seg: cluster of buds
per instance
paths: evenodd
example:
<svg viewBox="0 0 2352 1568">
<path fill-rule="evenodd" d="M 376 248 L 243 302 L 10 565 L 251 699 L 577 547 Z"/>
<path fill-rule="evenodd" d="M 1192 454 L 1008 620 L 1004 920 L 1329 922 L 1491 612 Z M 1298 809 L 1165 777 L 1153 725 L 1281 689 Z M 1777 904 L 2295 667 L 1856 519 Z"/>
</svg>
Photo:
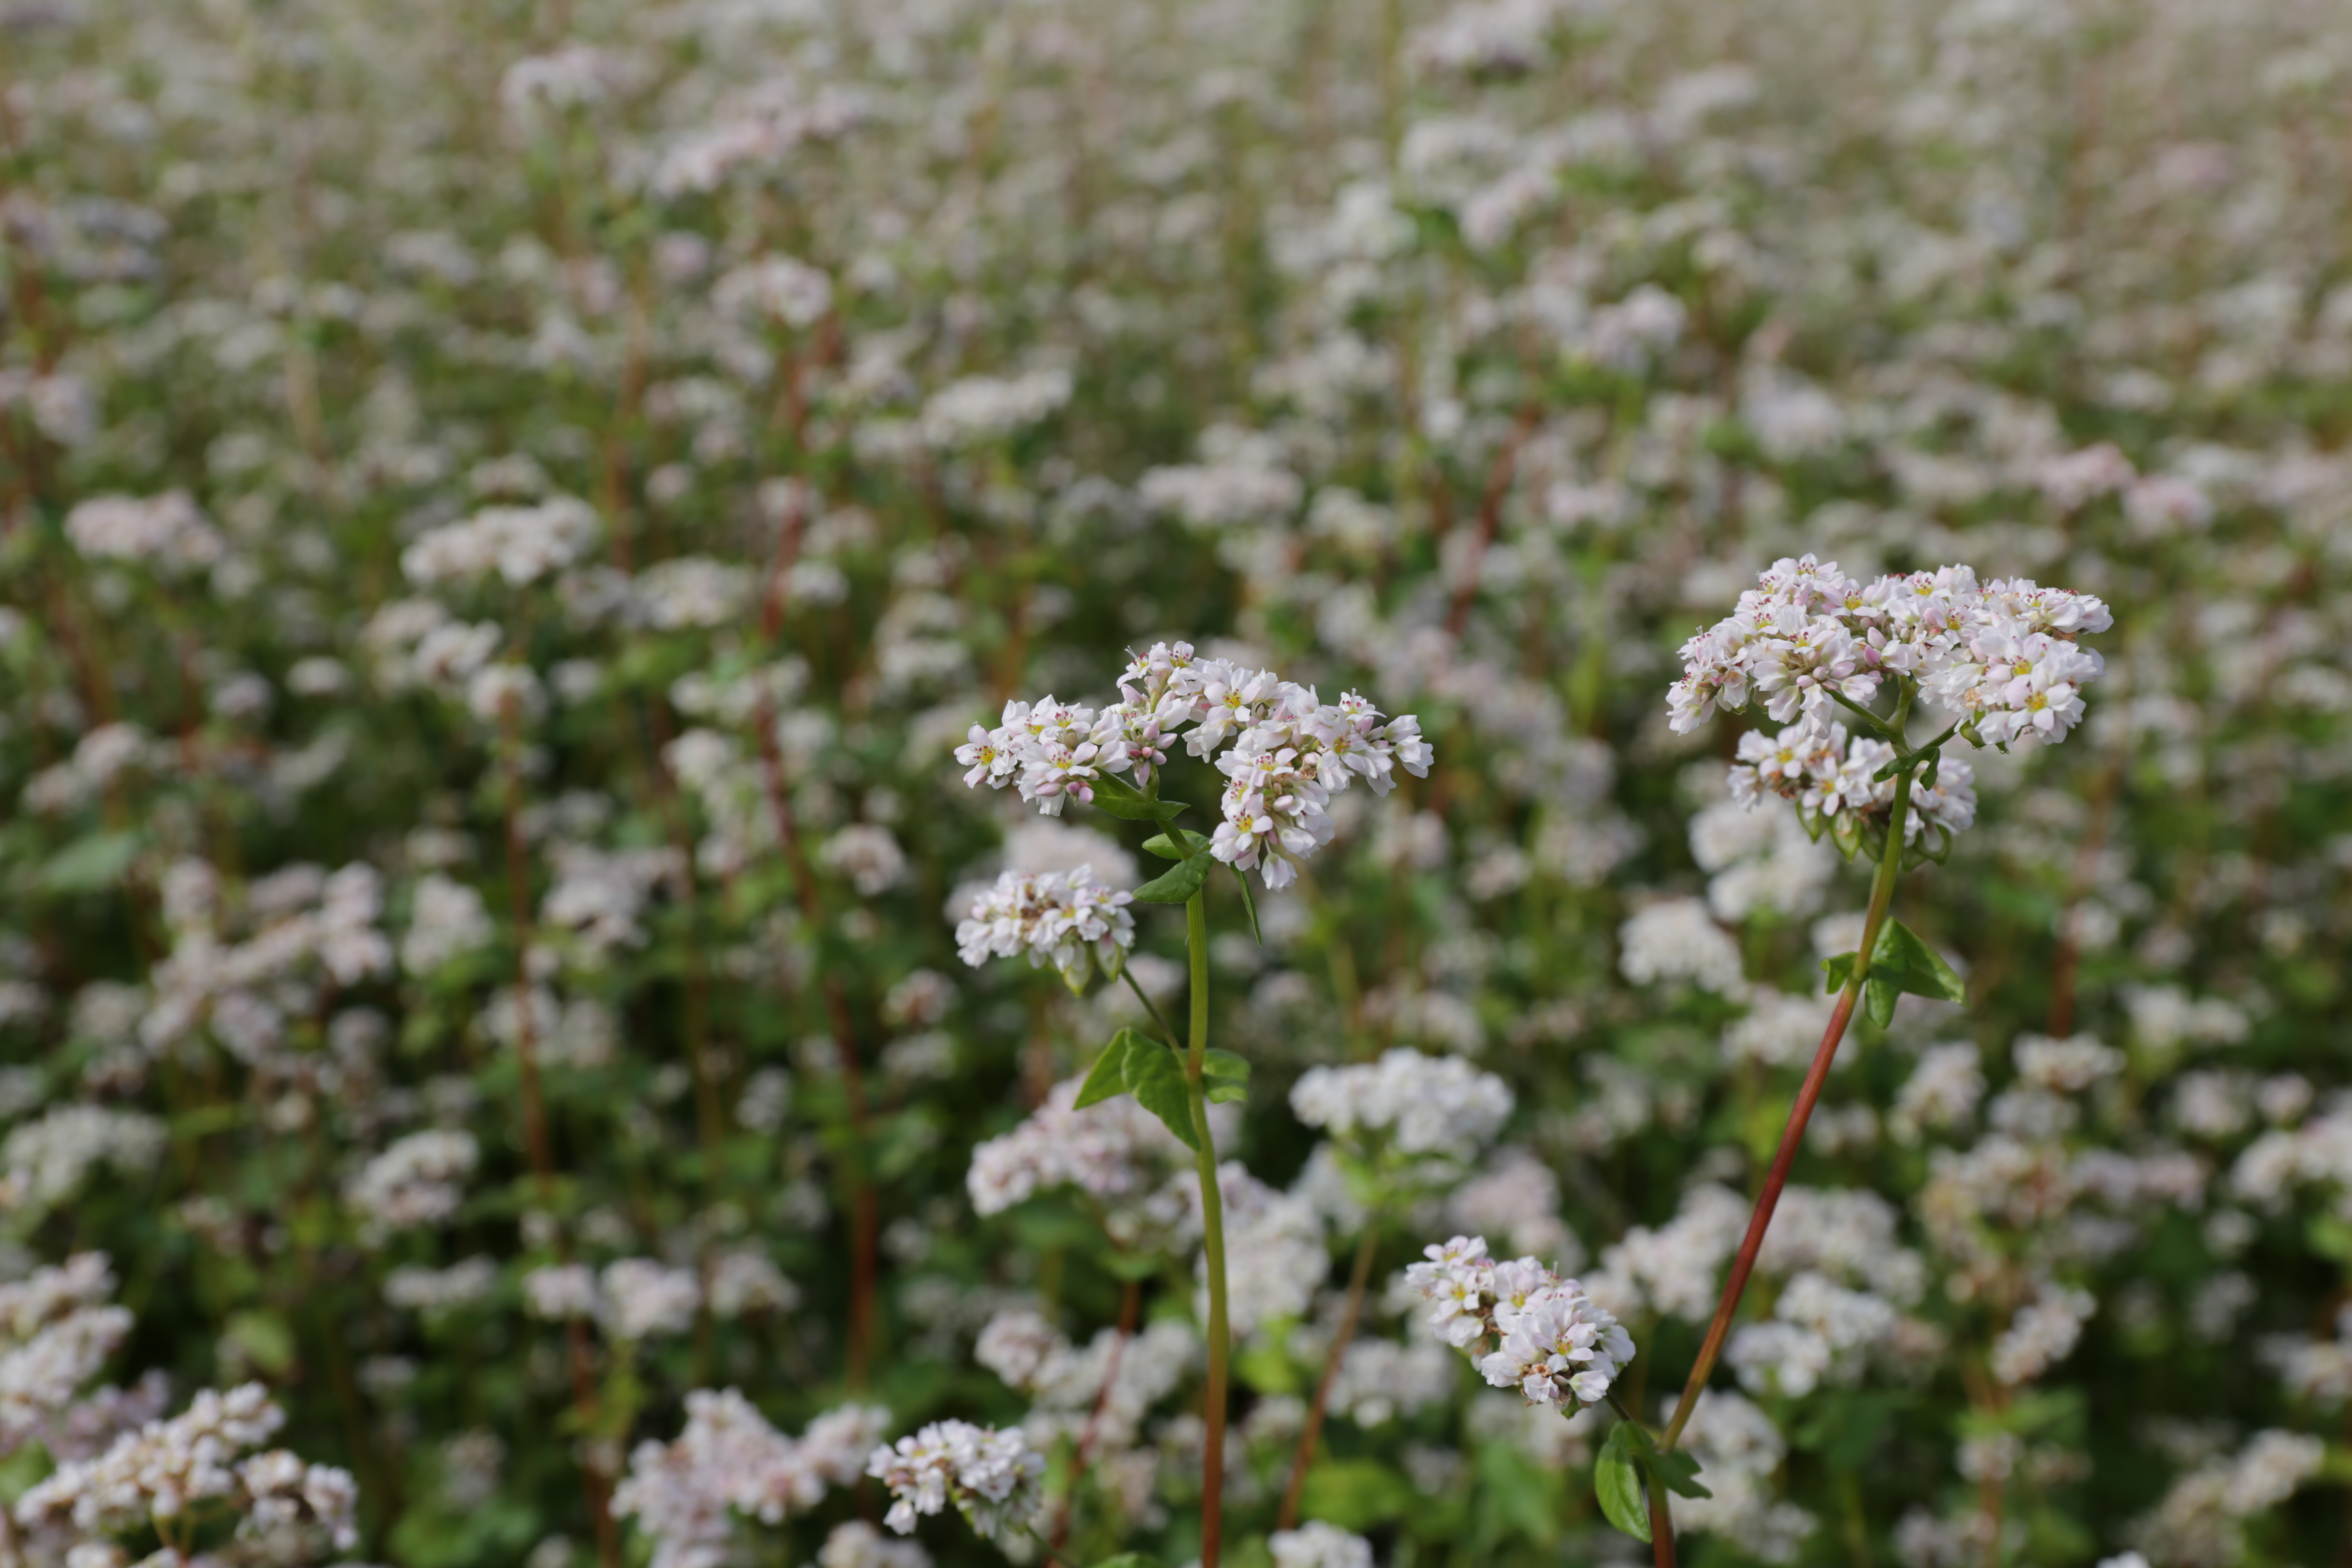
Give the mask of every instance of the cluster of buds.
<svg viewBox="0 0 2352 1568">
<path fill-rule="evenodd" d="M 1618 1373 L 1634 1354 L 1634 1342 L 1614 1316 L 1592 1302 L 1575 1280 L 1563 1279 L 1530 1257 L 1499 1263 L 1490 1256 L 1484 1238 L 1458 1237 L 1423 1249 L 1427 1261 L 1409 1267 L 1405 1279 L 1434 1306 L 1428 1324 L 1441 1341 L 1470 1354 L 1480 1373 L 1495 1387 L 1517 1387 L 1531 1405 L 1551 1407 L 1567 1415 L 1606 1398 Z"/>
</svg>

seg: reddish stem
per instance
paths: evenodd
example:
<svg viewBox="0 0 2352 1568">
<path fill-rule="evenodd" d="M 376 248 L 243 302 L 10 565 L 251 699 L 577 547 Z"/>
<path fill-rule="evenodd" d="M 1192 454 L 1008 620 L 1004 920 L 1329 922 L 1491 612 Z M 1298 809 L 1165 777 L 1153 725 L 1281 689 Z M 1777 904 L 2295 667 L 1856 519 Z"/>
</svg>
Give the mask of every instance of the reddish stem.
<svg viewBox="0 0 2352 1568">
<path fill-rule="evenodd" d="M 1889 908 L 1904 850 L 1904 829 L 1912 780 L 1910 773 L 1899 773 L 1886 837 L 1852 973 L 1833 1010 L 1789 1119 L 1696 1361 L 1662 1440 L 1663 1448 L 1675 1447 L 1711 1373 L 1751 1273 L 1806 1129 L 1868 975 L 1873 951 Z"/>
<path fill-rule="evenodd" d="M 1102 1416 L 1115 1386 L 1125 1349 L 1134 1331 L 1139 1316 L 1140 1281 L 1130 1279 L 1124 1282 L 1116 1333 L 1098 1392 L 1076 1447 L 1066 1490 L 1059 1503 L 1049 1545 L 1056 1552 L 1065 1545 L 1070 1528 L 1076 1492 L 1092 1455 Z"/>
<path fill-rule="evenodd" d="M 1377 1226 L 1372 1216 L 1368 1215 L 1354 1259 L 1341 1318 L 1308 1408 L 1276 1528 L 1287 1531 L 1295 1527 L 1302 1506 L 1305 1483 L 1316 1452 L 1326 1416 L 1330 1391 L 1357 1327 L 1367 1290 L 1376 1247 Z"/>
</svg>

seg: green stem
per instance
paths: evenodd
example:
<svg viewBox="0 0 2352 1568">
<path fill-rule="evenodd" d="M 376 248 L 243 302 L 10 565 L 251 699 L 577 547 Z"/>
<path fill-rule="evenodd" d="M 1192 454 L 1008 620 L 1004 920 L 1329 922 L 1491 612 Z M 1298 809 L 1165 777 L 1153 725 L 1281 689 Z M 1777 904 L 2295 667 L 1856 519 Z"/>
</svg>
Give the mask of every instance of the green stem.
<svg viewBox="0 0 2352 1568">
<path fill-rule="evenodd" d="M 1868 975 L 1873 952 L 1889 910 L 1904 852 L 1904 831 L 1914 775 L 1908 771 L 1897 773 L 1885 844 L 1876 870 L 1861 941 L 1852 973 L 1838 1000 L 1789 1119 L 1696 1361 L 1660 1445 L 1669 1451 L 1675 1446 L 1707 1381 L 1727 1336 L 1811 1114 Z M 1907 689 L 1897 716 L 1908 711 Z"/>
<path fill-rule="evenodd" d="M 1828 694 L 1832 700 L 1859 717 L 1868 727 L 1884 738 L 1901 744 L 1901 736 L 1898 729 L 1866 708 L 1852 700 L 1834 689 L 1829 689 Z"/>
<path fill-rule="evenodd" d="M 1196 1139 L 1208 1289 L 1208 1372 L 1204 1405 L 1204 1463 L 1200 1568 L 1218 1568 L 1222 1536 L 1222 1498 L 1230 1339 L 1227 1313 L 1226 1264 L 1217 1161 L 1204 1089 L 1204 1067 L 1209 1030 L 1208 937 L 1204 891 L 1195 892 L 1186 903 L 1190 970 L 1190 1047 L 1185 1061 L 1187 1093 Z"/>
<path fill-rule="evenodd" d="M 1171 1048 L 1181 1050 L 1178 1044 L 1176 1032 L 1135 979 L 1130 969 L 1122 963 L 1120 975 L 1160 1030 Z"/>
</svg>

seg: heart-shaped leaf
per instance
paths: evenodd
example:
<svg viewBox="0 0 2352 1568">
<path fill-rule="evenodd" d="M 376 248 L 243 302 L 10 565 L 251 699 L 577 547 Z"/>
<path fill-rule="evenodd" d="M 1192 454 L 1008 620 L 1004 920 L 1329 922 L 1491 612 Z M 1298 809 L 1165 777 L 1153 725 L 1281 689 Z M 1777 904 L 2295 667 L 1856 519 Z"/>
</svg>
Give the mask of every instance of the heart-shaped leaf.
<svg viewBox="0 0 2352 1568">
<path fill-rule="evenodd" d="M 1142 847 L 1147 852 L 1161 858 L 1171 860 L 1181 860 L 1206 848 L 1211 841 L 1208 837 L 1190 830 L 1172 828 L 1144 840 Z"/>
<path fill-rule="evenodd" d="M 1231 1051 L 1211 1048 L 1204 1053 L 1203 1070 L 1205 1096 L 1213 1103 L 1245 1101 L 1251 1066 L 1246 1059 Z"/>
<path fill-rule="evenodd" d="M 1180 861 L 1167 871 L 1134 890 L 1134 898 L 1138 902 L 1172 904 L 1182 904 L 1199 892 L 1216 861 L 1204 852 Z"/>
<path fill-rule="evenodd" d="M 1130 1045 L 1137 1037 L 1135 1030 L 1123 1028 L 1115 1034 L 1097 1059 L 1087 1075 L 1074 1103 L 1074 1109 L 1083 1109 L 1115 1098 L 1129 1091 L 1123 1073 L 1124 1060 Z"/>
<path fill-rule="evenodd" d="M 1652 1541 L 1644 1486 L 1629 1436 L 1630 1424 L 1620 1422 L 1612 1431 L 1598 1459 L 1595 1471 L 1595 1491 L 1603 1514 L 1612 1525 L 1645 1544 Z"/>
<path fill-rule="evenodd" d="M 1181 803 L 1161 802 L 1145 795 L 1125 782 L 1107 773 L 1098 773 L 1093 783 L 1095 807 L 1120 819 L 1167 823 L 1186 808 Z"/>
<path fill-rule="evenodd" d="M 1192 1123 L 1184 1072 L 1172 1050 L 1130 1030 L 1121 1032 L 1130 1041 L 1123 1058 L 1123 1074 L 1128 1090 L 1188 1147 L 1198 1151 L 1198 1140 Z"/>
</svg>

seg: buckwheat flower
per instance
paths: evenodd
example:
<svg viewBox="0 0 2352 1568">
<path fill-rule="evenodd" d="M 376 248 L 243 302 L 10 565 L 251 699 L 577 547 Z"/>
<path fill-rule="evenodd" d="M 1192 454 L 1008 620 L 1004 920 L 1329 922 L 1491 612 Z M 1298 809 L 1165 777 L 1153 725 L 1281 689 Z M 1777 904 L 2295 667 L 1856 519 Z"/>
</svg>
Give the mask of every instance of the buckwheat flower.
<svg viewBox="0 0 2352 1568">
<path fill-rule="evenodd" d="M 410 929 L 398 947 L 402 966 L 411 973 L 422 976 L 435 973 L 457 959 L 489 945 L 497 932 L 480 892 L 434 870 L 421 878 L 414 889 Z"/>
<path fill-rule="evenodd" d="M 1546 1281 L 1510 1299 L 1498 1268 L 1498 1300 L 1495 1316 L 1501 1344 L 1478 1362 L 1478 1370 L 1491 1385 L 1517 1388 L 1531 1404 L 1554 1407 L 1570 1415 L 1583 1405 L 1601 1403 L 1619 1371 L 1634 1352 L 1633 1342 L 1612 1315 L 1591 1302 L 1577 1283 L 1543 1273 Z"/>
<path fill-rule="evenodd" d="M 1407 1268 L 1405 1282 L 1433 1305 L 1428 1326 L 1444 1342 L 1469 1352 L 1485 1380 L 1496 1387 L 1517 1387 L 1531 1405 L 1555 1408 L 1566 1415 L 1604 1398 L 1617 1373 L 1634 1353 L 1634 1343 L 1612 1313 L 1594 1303 L 1576 1280 L 1563 1279 L 1530 1257 L 1498 1264 L 1488 1255 L 1484 1238 L 1457 1237 L 1424 1248 L 1425 1261 Z M 1496 1343 L 1482 1353 L 1479 1347 L 1491 1337 Z"/>
<path fill-rule="evenodd" d="M 0 1286 L 0 1455 L 11 1452 L 68 1406 L 127 1336 L 133 1323 L 130 1311 L 108 1301 L 115 1284 L 106 1255 L 83 1252 L 60 1268 L 41 1268 L 26 1279 Z"/>
<path fill-rule="evenodd" d="M 917 1542 L 892 1541 L 881 1535 L 870 1523 L 854 1519 L 835 1526 L 816 1553 L 816 1568 L 931 1568 L 930 1555 Z"/>
<path fill-rule="evenodd" d="M 642 1442 L 631 1454 L 629 1473 L 614 1490 L 614 1514 L 633 1520 L 655 1542 L 653 1562 L 661 1568 L 699 1568 L 729 1560 L 734 1520 L 739 1516 L 773 1526 L 820 1503 L 829 1489 L 853 1485 L 887 1416 L 877 1408 L 850 1405 L 820 1416 L 800 1441 L 778 1432 L 738 1391 L 698 1390 L 686 1394 L 687 1424 L 677 1438 L 668 1442 Z M 856 1444 L 845 1455 L 844 1439 Z"/>
<path fill-rule="evenodd" d="M 1010 1131 L 975 1147 L 966 1183 L 975 1211 L 984 1216 L 1001 1212 L 1044 1190 L 1067 1184 L 1114 1208 L 1135 1204 L 1184 1163 L 1189 1152 L 1154 1115 L 1127 1096 L 1078 1110 L 1072 1109 L 1084 1079 L 1074 1078 L 1055 1086 L 1038 1110 Z"/>
<path fill-rule="evenodd" d="M 669 1268 L 646 1258 L 625 1258 L 606 1266 L 600 1279 L 602 1314 L 606 1331 L 615 1339 L 629 1342 L 683 1332 L 691 1328 L 703 1295 L 692 1270 Z"/>
<path fill-rule="evenodd" d="M 599 1309 L 602 1300 L 593 1272 L 583 1264 L 541 1266 L 523 1278 L 525 1307 L 532 1316 L 551 1321 L 593 1316 Z"/>
<path fill-rule="evenodd" d="M 2075 639 L 2113 625 L 2102 601 L 2016 578 L 1980 584 L 1964 565 L 1859 584 L 1811 555 L 1777 562 L 1740 600 L 1732 615 L 1694 635 L 1683 647 L 1684 673 L 1667 693 L 1671 726 L 1687 733 L 1718 709 L 1737 713 L 1759 696 L 1775 721 L 1825 713 L 1832 697 L 1866 705 L 1886 675 L 1918 680 L 1921 692 L 1974 727 L 1970 735 L 1991 743 L 2060 740 L 2082 717 L 2081 689 L 2101 673 L 2101 660 Z M 1790 794 L 1778 780 L 1790 760 L 1766 743 L 1743 744 L 1734 790 L 1745 801 L 1762 792 Z"/>
<path fill-rule="evenodd" d="M 1710 992 L 1727 993 L 1738 986 L 1744 973 L 1738 949 L 1731 936 L 1714 921 L 1703 900 L 1676 898 L 1654 904 L 1636 914 L 1620 929 L 1620 969 L 1627 979 L 1640 984 L 1683 979 Z"/>
<path fill-rule="evenodd" d="M 1090 865 L 1081 865 L 1064 874 L 1034 875 L 1007 870 L 975 901 L 969 915 L 956 927 L 959 953 L 966 963 L 978 968 L 990 958 L 1025 955 L 1033 967 L 1054 966 L 1074 991 L 1082 991 L 1095 973 L 1115 979 L 1135 941 L 1130 891 L 1110 889 L 1097 879 Z"/>
<path fill-rule="evenodd" d="M 170 575 L 217 564 L 227 553 L 227 542 L 184 489 L 146 498 L 108 494 L 79 502 L 68 513 L 64 526 L 68 542 L 87 559 L 145 563 Z"/>
<path fill-rule="evenodd" d="M 1372 1568 L 1372 1552 L 1370 1541 L 1322 1521 L 1307 1521 L 1296 1530 L 1274 1531 L 1267 1542 L 1276 1568 Z"/>
<path fill-rule="evenodd" d="M 869 1459 L 866 1474 L 882 1481 L 894 1499 L 884 1523 L 900 1534 L 911 1533 L 919 1516 L 937 1515 L 951 1503 L 983 1535 L 993 1535 L 1004 1525 L 1024 1521 L 1038 1500 L 1038 1483 L 1045 1468 L 1044 1458 L 1029 1449 L 1021 1434 L 952 1420 L 928 1425 L 893 1446 L 877 1447 Z"/>
<path fill-rule="evenodd" d="M 1994 1377 L 2003 1384 L 2012 1385 L 2032 1381 L 2070 1352 L 2079 1340 L 2083 1325 L 2096 1310 L 2097 1300 L 2089 1291 L 2046 1284 L 2041 1285 L 2036 1299 L 2019 1310 L 2007 1330 L 1995 1341 L 1990 1362 Z"/>
<path fill-rule="evenodd" d="M 463 1184 L 478 1163 L 477 1140 L 464 1131 L 427 1131 L 405 1136 L 367 1163 L 347 1186 L 346 1199 L 373 1230 L 383 1233 L 443 1223 L 455 1215 L 464 1195 Z"/>
<path fill-rule="evenodd" d="M 1412 1156 L 1438 1155 L 1465 1163 L 1496 1135 L 1514 1107 L 1508 1086 L 1458 1057 L 1432 1058 L 1408 1047 L 1387 1051 L 1376 1063 L 1310 1068 L 1293 1088 L 1289 1101 L 1300 1121 L 1368 1150 L 1381 1145 Z"/>
<path fill-rule="evenodd" d="M 1180 641 L 1132 657 L 1119 681 L 1119 702 L 1102 710 L 1062 705 L 1050 697 L 1038 704 L 1008 701 L 996 728 L 971 727 L 955 754 L 968 786 L 1013 787 L 1047 815 L 1058 815 L 1071 797 L 1090 804 L 1098 780 L 1108 774 L 1129 773 L 1137 788 L 1148 788 L 1179 733 L 1191 755 L 1214 762 L 1228 779 L 1210 850 L 1222 862 L 1257 871 L 1267 889 L 1284 888 L 1337 831 L 1328 809 L 1331 796 L 1361 781 L 1381 795 L 1394 787 L 1396 769 L 1424 777 L 1434 755 L 1412 714 L 1386 719 L 1368 699 L 1350 691 L 1331 704 L 1271 671 L 1195 658 L 1192 646 Z"/>
<path fill-rule="evenodd" d="M 226 1393 L 203 1390 L 182 1415 L 124 1434 L 94 1458 L 65 1464 L 21 1496 L 15 1509 L 24 1525 L 65 1524 L 84 1540 L 100 1539 L 157 1521 L 173 1521 L 194 1508 L 215 1504 L 243 1517 L 248 1533 L 270 1532 L 298 1526 L 316 1527 L 343 1551 L 356 1543 L 355 1489 L 348 1473 L 329 1467 L 310 1466 L 279 1450 L 239 1459 L 283 1426 L 284 1416 L 258 1384 L 247 1384 Z"/>
</svg>

